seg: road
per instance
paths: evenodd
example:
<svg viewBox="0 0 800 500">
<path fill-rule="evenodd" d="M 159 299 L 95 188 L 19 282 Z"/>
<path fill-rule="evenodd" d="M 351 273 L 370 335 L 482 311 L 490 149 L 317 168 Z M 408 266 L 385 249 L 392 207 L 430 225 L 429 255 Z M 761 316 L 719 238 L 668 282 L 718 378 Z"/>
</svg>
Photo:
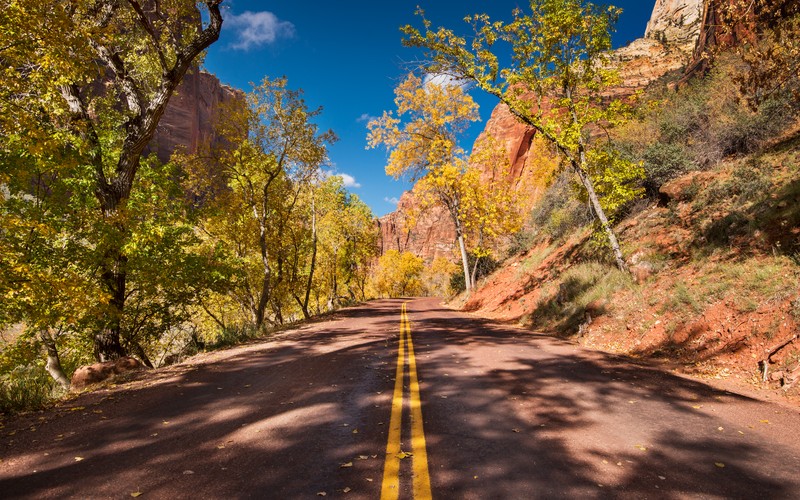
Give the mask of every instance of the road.
<svg viewBox="0 0 800 500">
<path fill-rule="evenodd" d="M 586 350 L 566 342 L 448 310 L 433 299 L 382 300 L 338 312 L 326 321 L 311 323 L 261 342 L 206 354 L 126 383 L 78 396 L 49 411 L 6 421 L 0 433 L 0 497 L 5 498 L 299 498 L 436 498 L 449 499 L 622 498 L 800 498 L 800 414 L 795 410 L 729 393 L 618 357 Z"/>
</svg>

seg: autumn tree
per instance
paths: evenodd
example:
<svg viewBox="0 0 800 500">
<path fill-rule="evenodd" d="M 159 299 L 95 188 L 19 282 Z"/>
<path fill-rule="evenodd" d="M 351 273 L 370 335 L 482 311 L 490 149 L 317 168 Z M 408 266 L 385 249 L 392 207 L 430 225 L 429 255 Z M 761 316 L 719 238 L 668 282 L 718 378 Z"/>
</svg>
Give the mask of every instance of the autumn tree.
<svg viewBox="0 0 800 500">
<path fill-rule="evenodd" d="M 746 70 L 734 75 L 734 80 L 739 84 L 742 91 L 754 108 L 784 91 L 791 93 L 795 101 L 800 97 L 800 17 L 800 3 L 790 0 L 732 0 L 712 7 L 719 18 L 713 28 L 712 36 L 716 38 L 717 46 L 713 48 L 714 52 L 729 50 L 731 44 L 746 66 Z"/>
<path fill-rule="evenodd" d="M 4 85 L 0 92 L 0 127 L 3 137 L 25 144 L 26 154 L 44 160 L 55 155 L 65 154 L 71 158 L 68 166 L 75 166 L 72 182 L 93 194 L 98 218 L 94 227 L 96 276 L 103 293 L 97 296 L 103 313 L 93 338 L 97 359 L 104 360 L 124 355 L 128 352 L 122 342 L 123 319 L 128 298 L 130 257 L 126 251 L 130 237 L 129 200 L 136 186 L 143 152 L 150 141 L 172 95 L 186 73 L 205 49 L 217 40 L 222 25 L 221 0 L 166 0 L 151 2 L 104 0 L 60 2 L 21 0 L 4 6 L 0 15 L 0 58 Z"/>
<path fill-rule="evenodd" d="M 220 114 L 218 128 L 223 143 L 209 151 L 185 160 L 186 167 L 201 192 L 216 184 L 226 186 L 209 201 L 208 216 L 202 226 L 212 245 L 220 244 L 231 249 L 240 262 L 243 282 L 236 293 L 239 302 L 248 313 L 255 328 L 260 330 L 266 322 L 282 323 L 287 302 L 291 302 L 292 284 L 298 277 L 294 267 L 300 264 L 303 226 L 299 223 L 308 220 L 303 216 L 316 211 L 303 212 L 303 202 L 314 199 L 308 197 L 309 186 L 320 179 L 322 166 L 327 162 L 327 145 L 336 140 L 332 131 L 320 132 L 313 120 L 321 113 L 321 109 L 309 110 L 300 91 L 288 89 L 286 78 L 266 79 L 247 94 L 245 106 L 234 101 Z"/>
<path fill-rule="evenodd" d="M 372 278 L 375 291 L 379 295 L 393 298 L 420 295 L 423 291 L 421 278 L 424 268 L 423 259 L 409 252 L 400 252 L 396 250 L 389 250 L 379 258 Z"/>
<path fill-rule="evenodd" d="M 471 271 L 470 280 L 473 286 L 476 282 L 480 259 L 492 255 L 499 241 L 519 231 L 522 226 L 521 200 L 511 175 L 507 151 L 493 136 L 487 135 L 477 142 L 469 160 L 470 164 L 462 182 L 465 192 L 463 197 L 464 203 L 464 225 L 473 242 L 472 250 L 475 260 Z"/>
<path fill-rule="evenodd" d="M 600 6 L 580 0 L 531 0 L 529 14 L 515 9 L 512 22 L 493 21 L 485 14 L 466 17 L 466 21 L 472 26 L 473 35 L 469 40 L 446 28 L 434 29 L 422 12 L 422 30 L 409 26 L 402 27 L 406 45 L 425 49 L 429 60 L 428 71 L 447 75 L 470 83 L 504 102 L 516 118 L 531 127 L 557 149 L 567 165 L 576 173 L 611 247 L 617 266 L 621 269 L 628 269 L 602 200 L 596 189 L 598 178 L 611 175 L 606 184 L 617 198 L 631 199 L 639 194 L 634 183 L 641 176 L 640 167 L 626 162 L 610 146 L 597 147 L 590 142 L 591 131 L 617 123 L 624 114 L 622 102 L 604 96 L 604 91 L 619 80 L 610 65 L 611 32 L 620 12 L 619 8 Z"/>
<path fill-rule="evenodd" d="M 478 119 L 477 106 L 471 98 L 460 86 L 425 82 L 411 73 L 395 90 L 397 110 L 397 117 L 391 112 L 386 112 L 379 118 L 369 122 L 368 147 L 385 146 L 390 152 L 386 172 L 396 178 L 407 175 L 417 182 L 416 191 L 426 203 L 435 202 L 445 207 L 455 228 L 467 289 L 471 291 L 471 284 L 465 236 L 463 199 L 466 191 L 464 184 L 464 172 L 468 166 L 466 154 L 458 143 L 458 136 L 474 121 Z"/>
</svg>

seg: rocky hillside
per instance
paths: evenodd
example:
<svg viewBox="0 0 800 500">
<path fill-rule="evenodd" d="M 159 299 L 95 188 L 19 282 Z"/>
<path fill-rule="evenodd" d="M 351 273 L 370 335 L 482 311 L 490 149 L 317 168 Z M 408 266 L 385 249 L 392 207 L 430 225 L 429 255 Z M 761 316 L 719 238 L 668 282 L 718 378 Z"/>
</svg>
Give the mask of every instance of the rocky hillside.
<svg viewBox="0 0 800 500">
<path fill-rule="evenodd" d="M 768 29 L 778 12 L 785 17 L 800 13 L 800 3 L 780 0 L 754 4 L 762 8 L 737 14 L 737 25 L 719 29 L 726 0 L 704 2 L 699 25 L 697 50 L 688 71 L 696 73 L 692 85 L 679 85 L 670 92 L 653 93 L 663 103 L 649 117 L 633 120 L 627 137 L 635 136 L 652 155 L 643 159 L 672 174 L 662 177 L 652 198 L 635 206 L 616 228 L 632 272 L 630 276 L 605 263 L 605 252 L 592 238 L 591 229 L 579 223 L 563 235 L 549 236 L 544 226 L 530 249 L 508 260 L 459 306 L 485 317 L 519 323 L 537 331 L 546 331 L 598 349 L 661 362 L 677 371 L 716 380 L 718 384 L 780 400 L 800 401 L 800 119 L 800 107 L 790 91 L 800 83 L 795 74 L 794 84 L 758 106 L 747 107 L 748 90 L 730 83 L 753 71 L 730 53 L 719 53 L 709 73 L 697 74 L 708 67 L 705 58 L 716 49 L 739 45 L 743 40 L 769 41 Z M 672 23 L 649 25 L 648 33 L 669 33 Z M 658 2 L 656 10 L 679 12 L 666 2 Z M 659 126 L 681 131 L 669 137 Z M 617 139 L 625 143 L 625 131 Z M 550 190 L 545 201 L 554 199 Z"/>
<path fill-rule="evenodd" d="M 700 34 L 703 0 L 657 0 L 645 36 L 616 51 L 613 57 L 619 67 L 622 83 L 616 93 L 620 96 L 630 95 L 670 72 L 683 68 L 691 59 L 695 44 Z M 514 118 L 505 105 L 499 104 L 494 110 L 476 144 L 480 144 L 487 135 L 505 145 L 511 167 L 510 173 L 519 189 L 525 189 L 526 204 L 533 206 L 543 191 L 544 183 L 551 173 L 542 171 L 543 165 L 552 164 L 542 159 L 550 155 L 535 139 L 534 131 Z M 418 218 L 417 223 L 409 230 L 404 221 L 417 210 L 412 191 L 403 195 L 396 211 L 379 219 L 382 249 L 408 250 L 430 261 L 437 256 L 452 256 L 455 232 L 446 214 L 442 211 L 434 209 Z"/>
</svg>

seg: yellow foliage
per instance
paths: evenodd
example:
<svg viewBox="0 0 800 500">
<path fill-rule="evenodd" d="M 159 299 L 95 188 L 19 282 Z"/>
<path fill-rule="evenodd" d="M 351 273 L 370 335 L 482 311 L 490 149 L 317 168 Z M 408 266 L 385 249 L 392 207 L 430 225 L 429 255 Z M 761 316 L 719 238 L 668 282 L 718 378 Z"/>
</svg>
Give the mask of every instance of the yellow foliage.
<svg viewBox="0 0 800 500">
<path fill-rule="evenodd" d="M 400 252 L 396 250 L 390 250 L 378 259 L 378 263 L 372 278 L 372 282 L 374 289 L 378 295 L 392 298 L 419 295 L 423 293 L 423 288 L 421 277 L 424 266 L 422 259 L 409 252 Z"/>
</svg>

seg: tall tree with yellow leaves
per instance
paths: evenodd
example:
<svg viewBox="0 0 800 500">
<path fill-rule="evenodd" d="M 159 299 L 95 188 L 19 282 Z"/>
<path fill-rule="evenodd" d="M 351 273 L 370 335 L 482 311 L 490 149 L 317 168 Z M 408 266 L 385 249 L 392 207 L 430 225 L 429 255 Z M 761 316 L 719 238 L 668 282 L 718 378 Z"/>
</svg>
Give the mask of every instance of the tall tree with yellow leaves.
<svg viewBox="0 0 800 500">
<path fill-rule="evenodd" d="M 609 63 L 612 30 L 621 10 L 615 7 L 601 6 L 579 0 L 530 0 L 530 13 L 515 9 L 511 22 L 494 21 L 484 14 L 467 17 L 466 21 L 472 25 L 473 33 L 469 40 L 446 28 L 433 29 L 422 11 L 422 30 L 409 26 L 403 27 L 405 45 L 426 49 L 429 64 L 427 70 L 470 83 L 504 102 L 518 120 L 532 127 L 558 151 L 564 161 L 578 176 L 600 225 L 606 236 L 618 268 L 626 271 L 627 265 L 604 207 L 604 200 L 611 200 L 617 208 L 622 200 L 631 200 L 639 194 L 637 183 L 643 172 L 641 166 L 627 162 L 612 148 L 593 145 L 589 139 L 590 132 L 619 122 L 625 116 L 623 104 L 603 93 L 618 81 L 618 76 Z M 597 184 L 602 184 L 606 193 L 598 193 Z"/>
<path fill-rule="evenodd" d="M 151 139 L 173 93 L 186 73 L 205 49 L 218 39 L 222 25 L 221 0 L 163 0 L 156 2 L 132 0 L 77 0 L 66 2 L 41 2 L 37 0 L 21 0 L 5 4 L 0 11 L 0 56 L 3 85 L 0 91 L 0 136 L 27 150 L 24 154 L 44 160 L 66 152 L 70 158 L 72 181 L 79 187 L 93 193 L 100 218 L 93 233 L 98 235 L 96 273 L 108 303 L 94 335 L 96 358 L 103 360 L 125 355 L 127 350 L 121 341 L 125 304 L 131 292 L 128 288 L 129 257 L 125 251 L 130 235 L 127 207 L 140 171 L 142 153 Z"/>
</svg>

